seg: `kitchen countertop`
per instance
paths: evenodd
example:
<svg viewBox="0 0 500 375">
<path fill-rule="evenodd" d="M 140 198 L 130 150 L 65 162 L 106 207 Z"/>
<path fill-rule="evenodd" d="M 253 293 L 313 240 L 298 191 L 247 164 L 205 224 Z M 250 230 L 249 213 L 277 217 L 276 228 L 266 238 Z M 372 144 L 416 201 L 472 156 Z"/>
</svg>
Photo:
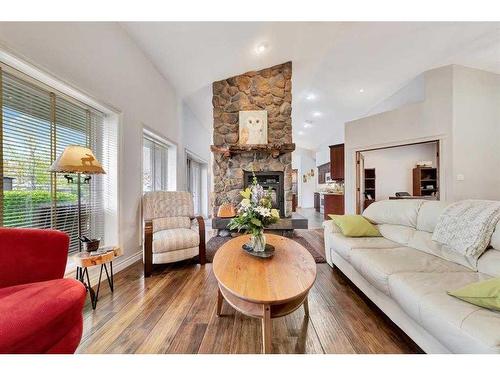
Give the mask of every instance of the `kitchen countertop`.
<svg viewBox="0 0 500 375">
<path fill-rule="evenodd" d="M 317 191 L 319 192 L 315 192 L 321 195 L 344 195 L 344 193 L 342 192 L 327 192 Z"/>
</svg>

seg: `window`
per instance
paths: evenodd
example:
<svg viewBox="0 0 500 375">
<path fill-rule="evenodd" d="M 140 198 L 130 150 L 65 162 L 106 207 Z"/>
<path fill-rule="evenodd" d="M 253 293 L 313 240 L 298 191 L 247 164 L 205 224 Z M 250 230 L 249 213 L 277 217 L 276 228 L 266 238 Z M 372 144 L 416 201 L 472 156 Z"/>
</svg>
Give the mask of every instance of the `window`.
<svg viewBox="0 0 500 375">
<path fill-rule="evenodd" d="M 52 228 L 64 231 L 70 235 L 70 252 L 78 250 L 78 223 L 76 175 L 50 173 L 48 169 L 56 157 L 69 145 L 82 145 L 91 148 L 105 167 L 107 160 L 104 156 L 108 146 L 103 143 L 105 139 L 109 141 L 104 132 L 105 115 L 98 111 L 35 82 L 28 77 L 7 68 L 0 68 L 1 127 L 0 128 L 0 225 L 9 227 Z M 82 176 L 82 229 L 83 235 L 104 240 L 104 208 L 103 189 L 105 177 L 99 176 Z"/>
<path fill-rule="evenodd" d="M 145 134 L 143 140 L 143 192 L 168 190 L 168 146 L 164 143 L 150 136 Z"/>
</svg>

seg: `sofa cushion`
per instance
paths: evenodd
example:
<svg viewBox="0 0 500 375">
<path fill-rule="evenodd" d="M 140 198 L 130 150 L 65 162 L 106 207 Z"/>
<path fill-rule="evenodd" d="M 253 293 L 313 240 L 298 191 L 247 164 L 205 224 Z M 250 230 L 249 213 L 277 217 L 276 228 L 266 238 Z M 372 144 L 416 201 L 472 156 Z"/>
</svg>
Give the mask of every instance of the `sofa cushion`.
<svg viewBox="0 0 500 375">
<path fill-rule="evenodd" d="M 405 272 L 463 272 L 468 270 L 464 267 L 459 265 L 420 251 L 407 247 L 400 247 L 388 249 L 352 249 L 350 260 L 354 268 L 368 281 L 385 294 L 390 295 L 390 292 L 388 280 L 390 275 Z"/>
<path fill-rule="evenodd" d="M 192 248 L 198 246 L 200 241 L 199 237 L 199 233 L 191 229 L 183 228 L 179 228 L 177 229 L 168 229 L 153 233 L 153 253 L 160 253 L 184 249 Z"/>
<path fill-rule="evenodd" d="M 391 296 L 403 309 L 412 318 L 419 323 L 421 323 L 420 308 L 420 303 L 425 296 L 434 293 L 445 293 L 449 290 L 453 290 L 477 281 L 485 280 L 489 277 L 473 271 L 467 271 L 465 272 L 456 272 L 436 273 L 420 272 L 402 273 L 394 274 L 389 277 L 389 287 Z"/>
<path fill-rule="evenodd" d="M 79 344 L 82 332 L 82 311 L 86 294 L 85 287 L 79 281 L 72 279 L 58 279 L 48 281 L 12 286 L 0 289 L 0 353 L 44 353 L 48 352 L 73 353 Z"/>
<path fill-rule="evenodd" d="M 500 313 L 478 307 L 443 293 L 432 294 L 424 298 L 420 306 L 422 321 L 422 325 L 440 341 L 454 352 L 459 353 L 500 353 Z"/>
<path fill-rule="evenodd" d="M 408 243 L 408 246 L 419 250 L 439 257 L 444 259 L 464 266 L 472 270 L 476 270 L 476 267 L 474 266 L 474 262 L 472 262 L 466 257 L 451 250 L 448 246 L 440 244 L 432 239 L 432 233 L 424 231 L 416 230 L 411 237 Z"/>
<path fill-rule="evenodd" d="M 421 206 L 418 212 L 417 219 L 416 230 L 424 231 L 432 233 L 438 221 L 438 219 L 441 213 L 449 204 L 448 202 L 440 201 L 424 201 Z"/>
<path fill-rule="evenodd" d="M 382 236 L 388 239 L 401 245 L 405 245 L 406 246 L 416 230 L 408 226 L 389 224 L 381 224 L 377 226 Z"/>
<path fill-rule="evenodd" d="M 360 248 L 365 249 L 396 248 L 400 245 L 383 237 L 360 237 L 358 238 L 346 237 L 340 233 L 329 233 L 330 239 L 330 245 L 331 249 L 348 261 L 350 260 L 350 254 L 352 249 L 356 249 Z"/>
<path fill-rule="evenodd" d="M 415 228 L 417 223 L 417 217 L 420 206 L 424 203 L 424 200 L 417 199 L 407 200 L 402 199 L 398 200 L 386 200 L 374 202 L 365 209 L 363 213 L 363 216 L 374 223 L 379 224 L 389 224 L 400 225 Z"/>
<path fill-rule="evenodd" d="M 404 274 L 390 276 L 390 288 L 395 300 L 400 304 L 403 309 L 444 345 L 452 351 L 459 353 L 500 353 L 500 313 L 475 306 L 447 295 L 446 290 L 463 286 L 470 282 L 478 281 L 487 277 L 478 273 L 469 271 L 456 273 L 436 273 Z"/>
<path fill-rule="evenodd" d="M 499 221 L 496 226 L 491 238 L 490 245 L 493 248 L 500 250 L 500 221 Z"/>
<path fill-rule="evenodd" d="M 493 277 L 500 277 L 500 250 L 493 249 L 489 249 L 483 253 L 479 259 L 477 264 L 477 268 L 478 272 L 484 273 L 489 275 Z"/>
</svg>

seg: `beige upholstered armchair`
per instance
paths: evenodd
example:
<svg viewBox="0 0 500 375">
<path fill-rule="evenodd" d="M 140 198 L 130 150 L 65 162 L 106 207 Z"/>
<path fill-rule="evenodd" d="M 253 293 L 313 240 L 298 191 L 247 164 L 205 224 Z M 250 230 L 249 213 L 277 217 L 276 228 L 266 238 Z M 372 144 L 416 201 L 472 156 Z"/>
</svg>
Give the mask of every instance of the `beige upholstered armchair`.
<svg viewBox="0 0 500 375">
<path fill-rule="evenodd" d="M 148 192 L 143 195 L 144 244 L 143 249 L 144 273 L 146 277 L 151 275 L 153 264 L 161 264 L 174 262 L 199 256 L 199 264 L 205 264 L 206 260 L 205 251 L 205 229 L 203 217 L 194 217 L 193 199 L 189 192 L 171 192 L 162 191 L 158 192 Z"/>
</svg>

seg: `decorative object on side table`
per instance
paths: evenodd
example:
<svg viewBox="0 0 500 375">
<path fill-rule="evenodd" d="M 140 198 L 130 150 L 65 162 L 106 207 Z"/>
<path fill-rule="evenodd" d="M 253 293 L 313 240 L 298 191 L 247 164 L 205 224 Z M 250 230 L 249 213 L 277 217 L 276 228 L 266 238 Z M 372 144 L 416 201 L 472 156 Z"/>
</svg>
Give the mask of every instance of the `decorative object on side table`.
<svg viewBox="0 0 500 375">
<path fill-rule="evenodd" d="M 265 227 L 271 224 L 276 223 L 279 219 L 279 210 L 272 208 L 271 190 L 266 191 L 262 186 L 258 184 L 256 176 L 254 175 L 252 185 L 240 193 L 243 198 L 239 205 L 238 211 L 238 215 L 229 222 L 228 228 L 232 230 L 244 231 L 246 233 L 251 235 L 251 242 L 242 248 L 250 254 L 262 257 L 271 257 L 274 249 L 270 246 L 266 246 L 266 241 L 263 232 Z"/>
<path fill-rule="evenodd" d="M 92 304 L 92 308 L 96 310 L 102 276 L 103 268 L 105 272 L 111 292 L 114 292 L 113 268 L 113 259 L 123 254 L 121 248 L 114 246 L 107 247 L 104 247 L 92 252 L 81 252 L 73 256 L 73 260 L 77 266 L 81 271 L 78 276 L 77 279 L 83 283 L 89 291 L 90 299 Z M 91 286 L 90 279 L 88 271 L 88 267 L 96 266 L 101 264 L 97 288 L 96 292 Z M 110 269 L 108 273 L 107 263 L 109 263 Z"/>
<path fill-rule="evenodd" d="M 234 206 L 229 202 L 223 202 L 220 207 L 219 205 L 217 216 L 223 218 L 232 218 L 236 216 L 236 210 Z"/>
<path fill-rule="evenodd" d="M 77 173 L 77 179 L 78 211 L 78 238 L 82 238 L 81 215 L 81 175 L 106 174 L 100 163 L 95 157 L 92 151 L 88 148 L 77 145 L 68 145 L 53 163 L 49 169 L 50 172 L 61 173 Z M 80 280 L 83 276 L 82 270 L 79 266 L 77 269 L 76 278 Z M 72 180 L 72 176 L 65 175 L 65 177 L 68 181 Z M 82 252 L 82 244 L 79 240 L 79 252 Z M 90 180 L 90 176 L 86 176 L 84 180 L 88 183 Z"/>
<path fill-rule="evenodd" d="M 80 237 L 80 239 L 83 246 L 83 250 L 87 252 L 91 252 L 96 251 L 99 249 L 100 239 L 89 239 L 88 237 L 84 236 Z"/>
</svg>

